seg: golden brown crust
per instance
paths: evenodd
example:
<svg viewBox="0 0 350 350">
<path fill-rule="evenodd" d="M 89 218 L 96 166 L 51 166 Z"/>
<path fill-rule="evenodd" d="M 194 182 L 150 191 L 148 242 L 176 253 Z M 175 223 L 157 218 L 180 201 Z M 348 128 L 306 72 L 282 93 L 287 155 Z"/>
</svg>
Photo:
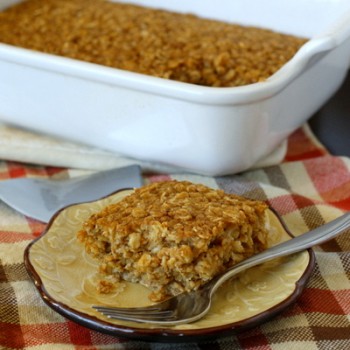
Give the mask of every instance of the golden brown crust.
<svg viewBox="0 0 350 350">
<path fill-rule="evenodd" d="M 165 181 L 151 184 L 136 190 L 119 202 L 108 206 L 98 213 L 94 214 L 84 223 L 83 228 L 78 234 L 79 240 L 85 244 L 86 250 L 101 262 L 100 271 L 106 275 L 110 274 L 119 279 L 143 284 L 153 290 L 151 299 L 157 301 L 178 293 L 194 289 L 213 278 L 217 274 L 247 257 L 266 248 L 267 242 L 267 232 L 265 226 L 265 213 L 267 206 L 264 202 L 250 200 L 218 190 L 214 190 L 205 186 L 184 181 Z"/>
<path fill-rule="evenodd" d="M 114 3 L 102 0 L 29 0 L 0 13 L 0 41 L 14 45 L 131 71 L 199 85 L 224 87 L 245 85 L 265 80 L 289 60 L 306 40 L 289 35 L 252 27 L 245 27 L 173 12 L 152 9 L 128 4 Z"/>
</svg>

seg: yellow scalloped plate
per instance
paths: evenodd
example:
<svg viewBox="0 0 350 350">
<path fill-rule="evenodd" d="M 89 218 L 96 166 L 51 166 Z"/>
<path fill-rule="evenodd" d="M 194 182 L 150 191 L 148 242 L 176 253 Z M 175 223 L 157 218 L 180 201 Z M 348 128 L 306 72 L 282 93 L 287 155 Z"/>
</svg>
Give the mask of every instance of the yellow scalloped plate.
<svg viewBox="0 0 350 350">
<path fill-rule="evenodd" d="M 139 284 L 124 283 L 113 294 L 103 295 L 97 293 L 96 288 L 97 262 L 85 253 L 84 247 L 76 240 L 76 234 L 85 219 L 105 206 L 120 200 L 132 190 L 122 190 L 97 201 L 69 206 L 57 213 L 49 223 L 44 234 L 27 247 L 24 258 L 27 269 L 42 297 L 47 304 L 60 314 L 84 326 L 109 334 L 146 340 L 171 342 L 196 341 L 239 332 L 267 321 L 293 303 L 300 295 L 312 271 L 314 264 L 314 253 L 310 250 L 272 261 L 250 269 L 227 283 L 217 291 L 211 310 L 205 317 L 194 323 L 169 327 L 160 327 L 153 325 L 134 323 L 108 319 L 97 312 L 90 306 L 101 304 L 130 307 L 150 304 L 147 298 L 149 290 Z M 275 212 L 269 210 L 271 224 L 269 245 L 273 245 L 292 238 Z"/>
</svg>

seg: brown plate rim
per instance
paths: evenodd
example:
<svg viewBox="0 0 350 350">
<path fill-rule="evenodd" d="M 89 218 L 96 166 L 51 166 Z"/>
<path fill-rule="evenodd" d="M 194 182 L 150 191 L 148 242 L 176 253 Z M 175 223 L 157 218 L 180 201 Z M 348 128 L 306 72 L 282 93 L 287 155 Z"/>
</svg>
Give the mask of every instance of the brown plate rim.
<svg viewBox="0 0 350 350">
<path fill-rule="evenodd" d="M 41 278 L 30 261 L 30 253 L 31 247 L 47 233 L 58 215 L 63 211 L 69 207 L 81 204 L 83 203 L 79 203 L 66 206 L 55 213 L 40 236 L 31 242 L 26 248 L 24 252 L 24 263 L 26 269 L 41 297 L 46 304 L 55 311 L 66 318 L 83 326 L 96 331 L 110 335 L 142 341 L 163 342 L 174 342 L 178 343 L 189 342 L 198 342 L 211 340 L 230 335 L 234 335 L 255 327 L 270 320 L 296 302 L 302 293 L 312 273 L 315 263 L 315 255 L 312 249 L 307 249 L 309 256 L 309 262 L 303 274 L 295 284 L 295 288 L 292 294 L 278 304 L 258 314 L 246 319 L 240 321 L 214 327 L 188 330 L 165 328 L 161 327 L 157 328 L 142 328 L 112 324 L 92 316 L 73 309 L 67 305 L 57 301 L 46 291 L 44 284 Z M 275 209 L 269 207 L 269 210 L 276 216 L 283 228 L 289 236 L 293 237 L 286 225 Z M 123 191 L 133 190 L 130 188 L 123 188 L 98 199 L 84 203 L 91 203 L 111 196 Z"/>
</svg>

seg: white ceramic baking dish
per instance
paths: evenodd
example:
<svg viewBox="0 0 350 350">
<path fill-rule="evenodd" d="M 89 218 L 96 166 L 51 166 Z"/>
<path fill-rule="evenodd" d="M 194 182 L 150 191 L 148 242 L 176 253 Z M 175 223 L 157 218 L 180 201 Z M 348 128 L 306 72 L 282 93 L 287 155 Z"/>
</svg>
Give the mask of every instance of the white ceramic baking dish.
<svg viewBox="0 0 350 350">
<path fill-rule="evenodd" d="M 176 0 L 133 0 L 134 3 L 184 12 L 191 12 L 203 16 L 244 24 L 259 26 L 310 38 L 291 61 L 265 82 L 241 87 L 217 88 L 198 86 L 138 74 L 0 44 L 0 121 L 96 146 L 139 159 L 171 165 L 194 172 L 212 175 L 236 173 L 253 166 L 274 151 L 288 135 L 307 120 L 340 86 L 349 68 L 350 54 L 350 0 L 204 0 L 198 1 Z M 2 0 L 0 9 L 20 1 Z"/>
</svg>

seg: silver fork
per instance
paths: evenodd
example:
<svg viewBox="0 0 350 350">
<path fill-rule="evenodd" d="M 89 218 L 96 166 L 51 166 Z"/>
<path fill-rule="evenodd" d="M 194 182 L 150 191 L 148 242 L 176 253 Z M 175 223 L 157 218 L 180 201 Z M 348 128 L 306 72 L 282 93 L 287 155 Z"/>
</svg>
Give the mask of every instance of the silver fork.
<svg viewBox="0 0 350 350">
<path fill-rule="evenodd" d="M 350 212 L 328 223 L 297 237 L 274 246 L 239 263 L 229 269 L 224 273 L 216 277 L 196 291 L 180 294 L 164 301 L 153 305 L 144 307 L 126 308 L 98 306 L 92 307 L 109 318 L 144 323 L 149 323 L 161 325 L 176 325 L 193 322 L 203 317 L 210 309 L 213 294 L 224 282 L 241 272 L 252 267 L 275 258 L 286 256 L 302 251 L 331 239 L 350 227 Z"/>
</svg>

